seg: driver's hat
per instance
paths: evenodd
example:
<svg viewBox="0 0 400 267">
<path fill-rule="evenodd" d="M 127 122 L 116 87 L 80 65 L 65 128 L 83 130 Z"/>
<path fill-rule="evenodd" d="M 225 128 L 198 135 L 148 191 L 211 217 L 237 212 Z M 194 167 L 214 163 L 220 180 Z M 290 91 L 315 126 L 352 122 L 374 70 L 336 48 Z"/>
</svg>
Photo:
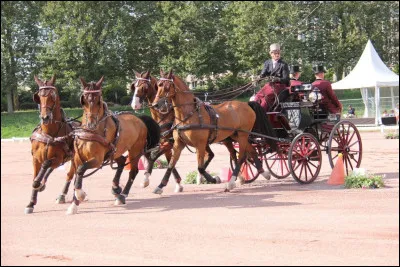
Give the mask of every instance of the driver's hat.
<svg viewBox="0 0 400 267">
<path fill-rule="evenodd" d="M 276 51 L 280 51 L 280 45 L 277 43 L 273 43 L 275 44 L 271 44 L 270 47 L 270 52 Z"/>
</svg>

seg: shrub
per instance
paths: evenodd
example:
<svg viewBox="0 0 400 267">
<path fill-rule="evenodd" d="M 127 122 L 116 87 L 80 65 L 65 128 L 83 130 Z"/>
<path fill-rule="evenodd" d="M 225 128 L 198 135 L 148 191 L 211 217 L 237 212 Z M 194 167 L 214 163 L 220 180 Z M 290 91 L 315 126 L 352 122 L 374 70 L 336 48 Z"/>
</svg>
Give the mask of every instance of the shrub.
<svg viewBox="0 0 400 267">
<path fill-rule="evenodd" d="M 132 98 L 131 96 L 123 96 L 122 98 L 121 96 L 120 103 L 122 105 L 130 105 Z"/>
<path fill-rule="evenodd" d="M 112 83 L 113 84 L 109 84 L 103 88 L 102 92 L 104 101 L 108 102 L 121 103 L 120 100 L 121 102 L 122 97 L 126 96 L 127 94 L 127 90 L 125 85 L 116 84 Z"/>
<path fill-rule="evenodd" d="M 364 173 L 364 174 L 352 172 L 350 175 L 345 178 L 345 187 L 348 188 L 379 188 L 384 186 L 384 184 L 383 179 L 382 181 L 383 176 Z"/>
<path fill-rule="evenodd" d="M 7 105 L 7 101 L 6 97 L 3 97 L 2 95 L 1 100 L 1 112 L 6 111 L 7 111 L 8 107 Z"/>
<path fill-rule="evenodd" d="M 29 103 L 24 103 L 20 104 L 20 110 L 37 110 L 38 108 L 38 104 L 33 102 Z"/>
<path fill-rule="evenodd" d="M 387 139 L 399 139 L 399 133 L 397 132 L 398 133 L 394 132 L 390 132 L 386 134 L 385 137 Z"/>
<path fill-rule="evenodd" d="M 168 167 L 168 162 L 165 160 L 157 159 L 154 163 L 153 168 L 156 169 L 160 169 Z"/>
<path fill-rule="evenodd" d="M 189 172 L 186 176 L 186 177 L 183 182 L 185 184 L 196 184 L 197 182 L 196 178 L 197 178 L 198 171 L 191 171 L 193 172 Z M 204 179 L 201 184 L 209 184 L 207 180 Z M 214 176 L 217 174 L 213 173 L 209 173 L 212 175 L 210 176 Z"/>
</svg>

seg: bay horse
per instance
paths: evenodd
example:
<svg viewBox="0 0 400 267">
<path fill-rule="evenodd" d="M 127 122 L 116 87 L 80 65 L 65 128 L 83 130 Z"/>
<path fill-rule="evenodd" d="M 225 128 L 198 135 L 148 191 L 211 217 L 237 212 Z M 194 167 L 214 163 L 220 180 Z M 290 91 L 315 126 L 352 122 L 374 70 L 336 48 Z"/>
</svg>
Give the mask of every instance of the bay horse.
<svg viewBox="0 0 400 267">
<path fill-rule="evenodd" d="M 102 98 L 102 84 L 104 79 L 104 75 L 99 81 L 87 83 L 81 76 L 80 80 L 83 88 L 83 92 L 80 98 L 80 102 L 83 108 L 82 125 L 80 129 L 74 131 L 74 156 L 73 160 L 76 167 L 76 173 L 74 187 L 74 196 L 72 204 L 67 210 L 67 214 L 76 214 L 80 201 L 82 201 L 82 183 L 84 174 L 87 169 L 102 167 L 110 162 L 111 168 L 114 161 L 118 164 L 117 169 L 113 180 L 112 193 L 116 198 L 115 205 L 123 205 L 138 172 L 138 165 L 140 157 L 149 149 L 153 148 L 158 144 L 160 137 L 160 129 L 157 123 L 149 116 L 143 116 L 137 117 L 130 112 L 118 113 L 115 114 L 108 109 L 106 104 Z M 123 154 L 127 151 L 131 168 L 128 181 L 123 190 L 119 185 L 120 177 L 123 171 L 125 164 L 126 158 Z"/>
<path fill-rule="evenodd" d="M 34 75 L 35 82 L 39 86 L 39 90 L 33 95 L 33 101 L 39 104 L 40 112 L 40 124 L 34 129 L 30 138 L 31 144 L 31 151 L 33 158 L 33 170 L 34 170 L 31 200 L 25 209 L 26 214 L 32 213 L 37 202 L 37 194 L 45 189 L 47 180 L 53 170 L 63 164 L 72 159 L 73 151 L 73 139 L 69 135 L 79 124 L 75 122 L 67 122 L 65 114 L 60 105 L 60 99 L 58 90 L 55 86 L 55 74 L 50 81 L 42 81 Z M 61 194 L 57 199 L 57 203 L 65 203 L 65 195 L 67 194 L 69 186 L 75 172 L 74 164 L 71 164 L 67 176 L 66 182 Z"/>
<path fill-rule="evenodd" d="M 212 143 L 219 142 L 229 142 L 236 141 L 239 145 L 239 150 L 238 161 L 227 186 L 227 190 L 233 189 L 242 164 L 246 159 L 247 155 L 252 157 L 256 165 L 258 172 L 262 174 L 265 178 L 269 179 L 270 174 L 264 170 L 255 150 L 248 140 L 249 134 L 253 130 L 258 133 L 276 137 L 275 133 L 267 118 L 266 114 L 258 103 L 254 102 L 227 101 L 217 105 L 206 105 L 194 97 L 194 95 L 180 77 L 173 75 L 172 70 L 168 73 L 164 73 L 161 69 L 160 74 L 161 77 L 158 82 L 158 91 L 154 103 L 158 102 L 160 98 L 165 97 L 171 99 L 173 106 L 175 116 L 173 138 L 174 136 L 173 155 L 163 179 L 168 179 L 180 156 L 182 150 L 186 144 L 196 148 L 197 150 L 198 171 L 208 180 L 212 177 L 205 171 L 204 158 L 206 146 Z M 276 142 L 268 140 L 272 148 L 276 148 Z"/>
<path fill-rule="evenodd" d="M 135 71 L 135 81 L 132 82 L 130 89 L 134 93 L 131 105 L 134 110 L 142 109 L 142 103 L 146 100 L 149 107 L 152 118 L 159 124 L 162 132 L 167 133 L 161 137 L 159 149 L 145 156 L 149 162 L 145 174 L 145 178 L 142 185 L 144 187 L 148 187 L 150 178 L 155 160 L 164 154 L 169 164 L 172 156 L 173 137 L 171 129 L 175 116 L 172 107 L 171 101 L 160 101 L 153 107 L 152 105 L 157 93 L 158 88 L 157 85 L 157 79 L 150 75 L 150 71 L 139 73 Z M 181 184 L 181 178 L 175 167 L 171 170 L 176 182 L 175 192 L 182 192 L 183 188 Z M 206 150 L 207 155 L 206 167 L 210 163 L 214 156 L 214 154 L 208 144 Z M 163 192 L 162 187 L 158 186 L 152 193 L 160 194 Z M 162 186 L 166 186 L 169 180 L 163 180 Z M 220 177 L 214 177 L 217 183 L 220 182 Z M 236 154 L 232 145 L 232 153 Z"/>
</svg>

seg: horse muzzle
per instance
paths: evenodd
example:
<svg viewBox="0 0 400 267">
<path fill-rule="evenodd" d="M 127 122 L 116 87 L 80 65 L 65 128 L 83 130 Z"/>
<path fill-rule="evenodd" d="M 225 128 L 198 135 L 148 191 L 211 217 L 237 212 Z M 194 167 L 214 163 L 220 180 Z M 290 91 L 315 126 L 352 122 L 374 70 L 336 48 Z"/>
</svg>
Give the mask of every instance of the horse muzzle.
<svg viewBox="0 0 400 267">
<path fill-rule="evenodd" d="M 134 97 L 131 104 L 132 109 L 135 110 L 141 109 L 142 105 L 139 97 Z"/>
</svg>

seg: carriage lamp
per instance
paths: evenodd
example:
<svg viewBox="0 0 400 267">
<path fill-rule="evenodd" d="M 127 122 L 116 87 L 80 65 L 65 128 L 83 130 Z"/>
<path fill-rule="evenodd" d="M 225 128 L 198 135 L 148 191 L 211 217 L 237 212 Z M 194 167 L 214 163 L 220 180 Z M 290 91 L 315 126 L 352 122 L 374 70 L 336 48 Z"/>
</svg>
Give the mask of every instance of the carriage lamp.
<svg viewBox="0 0 400 267">
<path fill-rule="evenodd" d="M 311 103 L 316 103 L 317 101 L 322 99 L 322 97 L 323 97 L 321 93 L 317 92 L 320 90 L 316 91 L 314 91 L 309 94 L 308 97 L 309 101 L 313 102 Z"/>
</svg>

